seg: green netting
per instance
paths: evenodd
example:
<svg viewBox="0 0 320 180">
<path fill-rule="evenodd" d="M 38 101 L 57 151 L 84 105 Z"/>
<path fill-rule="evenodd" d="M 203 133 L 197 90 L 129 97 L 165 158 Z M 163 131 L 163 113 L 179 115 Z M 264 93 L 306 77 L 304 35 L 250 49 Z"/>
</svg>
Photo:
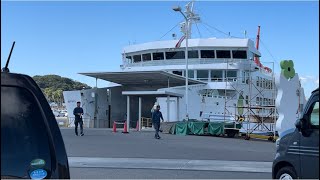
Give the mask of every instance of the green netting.
<svg viewBox="0 0 320 180">
<path fill-rule="evenodd" d="M 219 123 L 220 122 L 210 122 L 208 126 L 208 133 L 212 135 L 219 135 L 224 133 L 224 126 L 223 122 Z"/>
<path fill-rule="evenodd" d="M 172 124 L 172 126 L 170 128 L 169 133 L 171 134 L 175 134 L 176 133 L 175 128 L 176 130 L 176 124 Z"/>
<path fill-rule="evenodd" d="M 194 134 L 195 135 L 203 135 L 206 133 L 213 135 L 219 135 L 224 134 L 224 128 L 232 128 L 237 127 L 235 128 L 240 129 L 242 125 L 237 123 L 235 127 L 234 124 L 235 123 L 217 122 L 179 122 L 177 123 L 172 125 L 172 126 L 170 129 L 169 133 L 173 134 L 184 135 Z M 205 128 L 208 123 L 208 127 L 206 132 L 205 133 Z"/>
<path fill-rule="evenodd" d="M 204 133 L 205 124 L 207 123 L 204 122 L 189 122 L 188 125 L 189 131 L 190 129 L 191 134 L 199 135 L 203 135 Z"/>
<path fill-rule="evenodd" d="M 175 128 L 175 133 L 179 135 L 186 135 L 190 134 L 189 128 L 188 127 L 188 123 L 182 122 L 178 122 L 180 123 L 176 123 Z"/>
</svg>

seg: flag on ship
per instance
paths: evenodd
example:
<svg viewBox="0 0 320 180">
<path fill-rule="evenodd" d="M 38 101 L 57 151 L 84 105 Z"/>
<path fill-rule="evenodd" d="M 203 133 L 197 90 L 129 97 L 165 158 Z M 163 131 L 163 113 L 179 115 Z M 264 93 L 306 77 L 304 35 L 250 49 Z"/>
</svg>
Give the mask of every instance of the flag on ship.
<svg viewBox="0 0 320 180">
<path fill-rule="evenodd" d="M 185 36 L 182 36 L 176 45 L 175 48 L 179 48 L 181 45 L 181 44 L 185 38 Z"/>
</svg>

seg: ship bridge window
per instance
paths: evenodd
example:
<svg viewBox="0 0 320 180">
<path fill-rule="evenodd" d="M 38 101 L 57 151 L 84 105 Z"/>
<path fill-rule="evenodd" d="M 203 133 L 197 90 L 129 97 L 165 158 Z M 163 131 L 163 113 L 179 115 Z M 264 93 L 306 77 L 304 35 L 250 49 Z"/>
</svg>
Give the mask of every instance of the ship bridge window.
<svg viewBox="0 0 320 180">
<path fill-rule="evenodd" d="M 175 51 L 171 52 L 166 52 L 166 59 L 185 59 L 185 55 L 184 51 Z"/>
<path fill-rule="evenodd" d="M 219 90 L 213 89 L 203 89 L 199 91 L 199 94 L 203 97 L 213 97 L 217 98 L 217 97 L 221 98 L 225 95 L 220 95 L 218 91 Z"/>
<path fill-rule="evenodd" d="M 159 52 L 157 53 L 153 53 L 153 60 L 163 60 L 164 58 L 164 53 L 163 52 Z"/>
<path fill-rule="evenodd" d="M 191 50 L 193 51 L 188 51 L 188 58 L 199 58 L 198 50 Z"/>
<path fill-rule="evenodd" d="M 236 81 L 237 79 L 237 71 L 233 70 L 228 70 L 226 71 L 225 72 L 225 77 L 226 77 L 228 81 Z"/>
<path fill-rule="evenodd" d="M 188 73 L 188 78 L 195 78 L 194 75 L 195 74 L 194 70 L 189 70 Z"/>
<path fill-rule="evenodd" d="M 188 78 L 194 78 L 194 70 L 188 70 Z M 186 74 L 184 70 L 184 76 Z"/>
<path fill-rule="evenodd" d="M 233 59 L 247 59 L 247 52 L 243 50 L 238 50 L 236 51 L 232 51 L 233 57 Z"/>
<path fill-rule="evenodd" d="M 151 54 L 149 53 L 147 54 L 142 54 L 142 57 L 143 61 L 151 61 Z"/>
<path fill-rule="evenodd" d="M 214 50 L 201 50 L 201 58 L 215 58 L 215 54 Z"/>
<path fill-rule="evenodd" d="M 172 73 L 178 75 L 182 76 L 182 71 L 172 71 Z"/>
<path fill-rule="evenodd" d="M 231 54 L 229 50 L 218 50 L 216 51 L 217 55 L 217 58 L 231 58 Z"/>
<path fill-rule="evenodd" d="M 223 74 L 222 70 L 211 70 L 211 81 L 222 81 L 223 75 Z"/>
<path fill-rule="evenodd" d="M 233 90 L 226 90 L 220 89 L 218 90 L 217 91 L 217 95 L 214 95 L 214 97 L 222 98 L 226 97 L 228 99 L 234 99 L 236 94 L 237 93 Z"/>
<path fill-rule="evenodd" d="M 133 56 L 133 60 L 136 64 L 136 62 L 141 62 L 141 55 L 135 55 Z"/>
<path fill-rule="evenodd" d="M 208 81 L 209 73 L 209 71 L 207 70 L 197 70 L 197 79 L 199 80 Z"/>
<path fill-rule="evenodd" d="M 132 56 L 126 56 L 126 62 L 131 63 L 132 63 Z"/>
</svg>

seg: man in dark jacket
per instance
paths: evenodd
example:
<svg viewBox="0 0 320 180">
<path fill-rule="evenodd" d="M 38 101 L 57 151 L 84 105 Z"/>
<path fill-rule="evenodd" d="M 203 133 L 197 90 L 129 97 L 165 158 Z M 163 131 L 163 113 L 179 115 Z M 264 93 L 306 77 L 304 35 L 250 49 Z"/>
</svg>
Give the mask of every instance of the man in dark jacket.
<svg viewBox="0 0 320 180">
<path fill-rule="evenodd" d="M 160 107 L 158 104 L 156 109 L 152 114 L 152 122 L 156 132 L 155 133 L 155 137 L 156 139 L 160 139 L 159 133 L 160 125 L 160 118 L 162 119 L 162 123 L 164 121 L 163 118 L 162 113 L 160 111 Z"/>
<path fill-rule="evenodd" d="M 77 137 L 78 135 L 78 124 L 80 124 L 80 136 L 81 136 L 85 135 L 83 133 L 83 119 L 82 121 L 83 110 L 80 106 L 80 102 L 77 102 L 77 106 L 73 111 L 74 116 L 75 114 L 75 122 L 74 120 L 75 126 L 75 133 Z"/>
</svg>

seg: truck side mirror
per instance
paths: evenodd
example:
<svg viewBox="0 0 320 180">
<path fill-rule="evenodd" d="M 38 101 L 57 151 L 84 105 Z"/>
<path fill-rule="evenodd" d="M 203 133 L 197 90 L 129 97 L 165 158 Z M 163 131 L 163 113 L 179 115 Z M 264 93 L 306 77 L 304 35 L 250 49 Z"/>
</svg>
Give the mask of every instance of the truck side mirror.
<svg viewBox="0 0 320 180">
<path fill-rule="evenodd" d="M 303 119 L 298 119 L 295 123 L 296 128 L 300 131 L 301 131 L 303 124 L 302 126 L 303 121 L 302 123 Z"/>
<path fill-rule="evenodd" d="M 296 128 L 305 136 L 309 136 L 309 135 L 311 131 L 310 132 L 311 128 L 310 130 L 308 122 L 307 119 L 309 118 L 305 115 L 303 115 L 303 117 L 297 120 L 295 124 Z"/>
<path fill-rule="evenodd" d="M 298 128 L 300 130 L 306 130 L 307 128 L 307 119 L 308 119 L 307 115 L 303 115 L 303 117 L 302 117 L 296 121 L 295 125 L 297 129 Z"/>
</svg>

